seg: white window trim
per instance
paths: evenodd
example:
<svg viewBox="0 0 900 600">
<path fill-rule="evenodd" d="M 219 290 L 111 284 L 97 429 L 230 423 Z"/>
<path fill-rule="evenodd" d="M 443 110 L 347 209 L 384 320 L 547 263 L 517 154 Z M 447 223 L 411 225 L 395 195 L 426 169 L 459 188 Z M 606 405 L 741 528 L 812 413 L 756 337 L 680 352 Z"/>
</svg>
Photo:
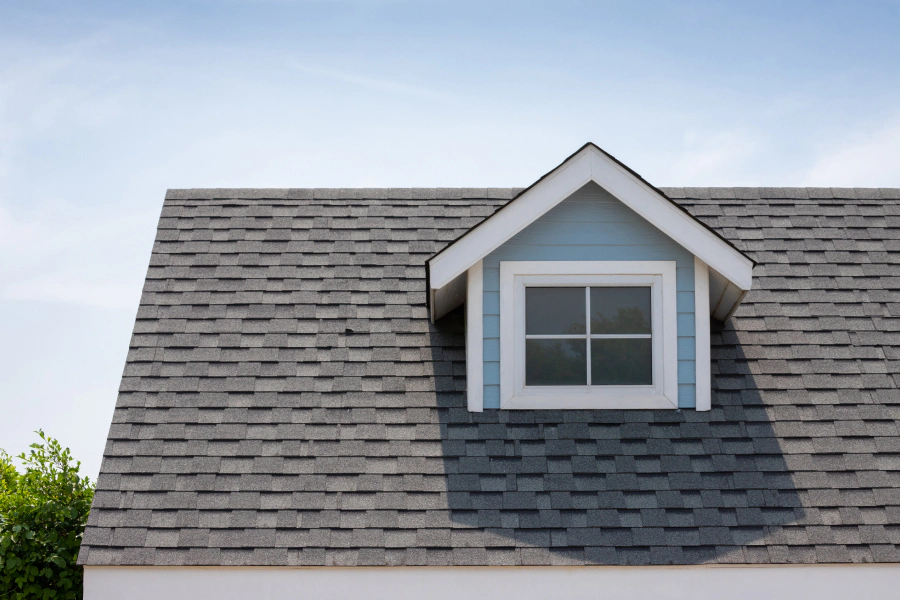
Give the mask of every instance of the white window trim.
<svg viewBox="0 0 900 600">
<path fill-rule="evenodd" d="M 500 341 L 501 409 L 676 409 L 678 405 L 676 262 L 672 261 L 500 261 Z M 525 331 L 524 292 L 526 285 L 651 285 L 654 382 L 652 386 L 597 386 L 589 387 L 547 386 L 526 388 L 524 374 Z"/>
</svg>

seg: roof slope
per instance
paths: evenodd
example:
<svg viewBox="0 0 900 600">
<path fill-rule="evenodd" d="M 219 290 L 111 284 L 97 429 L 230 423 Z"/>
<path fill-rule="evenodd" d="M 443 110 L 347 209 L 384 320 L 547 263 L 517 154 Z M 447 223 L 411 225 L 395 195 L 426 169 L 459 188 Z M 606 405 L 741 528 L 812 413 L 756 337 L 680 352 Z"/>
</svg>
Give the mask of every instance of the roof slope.
<svg viewBox="0 0 900 600">
<path fill-rule="evenodd" d="M 900 276 L 900 190 L 859 189 L 664 189 L 665 193 L 758 261 L 754 288 L 724 331 L 713 333 L 714 391 L 712 411 L 466 411 L 461 310 L 430 325 L 426 309 L 423 261 L 513 197 L 515 190 L 190 190 L 169 192 L 165 203 L 80 559 L 88 565 L 395 565 L 785 563 L 900 561 Z"/>
</svg>

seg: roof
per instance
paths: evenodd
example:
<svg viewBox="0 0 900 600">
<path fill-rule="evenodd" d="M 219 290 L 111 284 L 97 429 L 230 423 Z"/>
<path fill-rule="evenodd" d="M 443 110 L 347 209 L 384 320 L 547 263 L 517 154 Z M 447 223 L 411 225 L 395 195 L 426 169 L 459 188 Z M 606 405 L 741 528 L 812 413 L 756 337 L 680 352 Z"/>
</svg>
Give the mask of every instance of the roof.
<svg viewBox="0 0 900 600">
<path fill-rule="evenodd" d="M 466 411 L 462 310 L 430 324 L 425 304 L 424 260 L 512 198 L 517 190 L 175 190 L 167 194 L 79 561 L 88 565 L 415 565 L 822 563 L 900 561 L 900 277 L 900 189 L 727 188 L 663 188 L 664 193 L 757 261 L 754 287 L 724 329 L 712 332 L 713 398 L 711 411 Z"/>
</svg>

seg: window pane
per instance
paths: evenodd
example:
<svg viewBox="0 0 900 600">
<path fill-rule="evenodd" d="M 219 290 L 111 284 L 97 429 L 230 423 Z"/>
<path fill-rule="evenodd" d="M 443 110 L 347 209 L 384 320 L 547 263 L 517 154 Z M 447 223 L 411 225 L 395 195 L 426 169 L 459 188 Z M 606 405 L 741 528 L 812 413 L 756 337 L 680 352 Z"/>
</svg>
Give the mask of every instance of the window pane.
<svg viewBox="0 0 900 600">
<path fill-rule="evenodd" d="M 591 334 L 651 334 L 651 293 L 649 287 L 592 287 L 590 291 L 591 295 Z"/>
<path fill-rule="evenodd" d="M 586 334 L 586 325 L 585 287 L 576 288 L 566 287 L 556 288 L 526 287 L 526 334 L 530 335 L 565 334 Z"/>
<path fill-rule="evenodd" d="M 527 339 L 526 344 L 526 366 L 525 385 L 530 386 L 573 385 L 587 385 L 586 339 L 565 340 L 543 339 Z"/>
<path fill-rule="evenodd" d="M 591 371 L 592 385 L 652 385 L 652 349 L 651 338 L 639 338 L 637 339 L 591 339 Z"/>
</svg>

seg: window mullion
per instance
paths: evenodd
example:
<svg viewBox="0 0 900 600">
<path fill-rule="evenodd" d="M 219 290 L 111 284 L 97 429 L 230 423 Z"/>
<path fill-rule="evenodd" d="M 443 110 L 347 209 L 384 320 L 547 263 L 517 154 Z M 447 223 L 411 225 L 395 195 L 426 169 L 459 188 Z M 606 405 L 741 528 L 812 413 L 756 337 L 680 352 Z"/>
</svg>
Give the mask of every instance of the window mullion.
<svg viewBox="0 0 900 600">
<path fill-rule="evenodd" d="M 586 370 L 587 376 L 587 384 L 590 388 L 592 384 L 591 373 L 591 324 L 590 317 L 591 313 L 590 308 L 590 287 L 585 287 L 586 324 L 586 356 L 587 366 Z"/>
</svg>

